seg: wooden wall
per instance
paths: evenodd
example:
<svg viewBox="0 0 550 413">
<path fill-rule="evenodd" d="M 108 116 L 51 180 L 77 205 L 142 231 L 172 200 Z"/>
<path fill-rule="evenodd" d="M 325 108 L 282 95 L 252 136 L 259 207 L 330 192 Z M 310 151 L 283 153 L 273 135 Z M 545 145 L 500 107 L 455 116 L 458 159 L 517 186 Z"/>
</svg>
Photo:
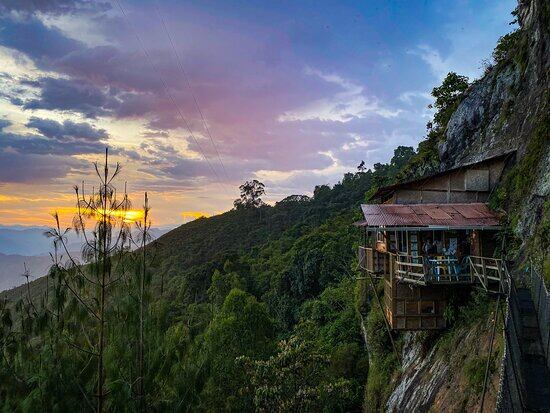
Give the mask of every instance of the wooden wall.
<svg viewBox="0 0 550 413">
<path fill-rule="evenodd" d="M 385 281 L 385 299 L 386 313 L 392 329 L 397 330 L 419 330 L 442 329 L 446 327 L 446 322 L 444 316 L 444 312 L 447 304 L 446 291 L 448 287 L 436 285 L 432 286 L 415 286 L 405 283 L 399 283 L 394 279 Z"/>
<path fill-rule="evenodd" d="M 446 174 L 421 181 L 416 181 L 396 189 L 392 197 L 385 202 L 387 203 L 405 204 L 426 203 L 464 203 L 487 202 L 490 192 L 498 182 L 505 166 L 505 159 L 497 159 L 475 165 L 452 171 Z"/>
</svg>

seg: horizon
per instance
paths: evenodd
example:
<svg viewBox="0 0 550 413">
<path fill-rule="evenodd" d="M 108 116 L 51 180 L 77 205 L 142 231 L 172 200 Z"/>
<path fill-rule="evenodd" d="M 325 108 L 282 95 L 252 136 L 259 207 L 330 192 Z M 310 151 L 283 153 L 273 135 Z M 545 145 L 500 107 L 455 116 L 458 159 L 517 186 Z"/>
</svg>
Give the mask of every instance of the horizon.
<svg viewBox="0 0 550 413">
<path fill-rule="evenodd" d="M 425 136 L 425 125 L 432 117 L 430 92 L 450 70 L 469 77 L 470 81 L 483 75 L 483 60 L 489 59 L 497 39 L 514 28 L 509 25 L 516 2 L 514 1 L 411 2 L 401 6 L 374 1 L 363 5 L 327 2 L 321 9 L 316 3 L 260 5 L 256 3 L 194 2 L 184 5 L 169 1 L 155 2 L 44 3 L 41 9 L 30 9 L 28 3 L 1 5 L 0 55 L 6 64 L 0 76 L 0 138 L 0 220 L 5 226 L 49 226 L 53 210 L 69 210 L 74 205 L 72 186 L 83 181 L 92 186 L 92 161 L 100 160 L 105 146 L 112 148 L 112 160 L 123 164 L 119 185 L 128 180 L 130 197 L 138 205 L 144 191 L 149 191 L 155 227 L 176 227 L 201 215 L 212 216 L 231 209 L 233 200 L 238 197 L 238 185 L 254 178 L 266 183 L 265 201 L 271 204 L 291 194 L 311 195 L 315 185 L 334 184 L 363 160 L 369 169 L 377 162 L 388 162 L 396 146 L 416 146 Z M 43 42 L 28 42 L 39 37 Z"/>
</svg>

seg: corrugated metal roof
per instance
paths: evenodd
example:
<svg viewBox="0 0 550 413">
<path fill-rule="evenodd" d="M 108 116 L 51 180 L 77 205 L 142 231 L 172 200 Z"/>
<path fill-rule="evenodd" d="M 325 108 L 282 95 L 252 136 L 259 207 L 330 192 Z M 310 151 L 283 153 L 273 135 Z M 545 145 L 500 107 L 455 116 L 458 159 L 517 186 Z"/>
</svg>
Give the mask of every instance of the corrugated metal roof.
<svg viewBox="0 0 550 413">
<path fill-rule="evenodd" d="M 487 204 L 481 203 L 471 203 L 469 204 L 415 204 L 409 205 L 387 204 L 365 204 L 361 205 L 365 220 L 356 225 L 362 226 L 383 227 L 396 227 L 400 226 L 413 227 L 447 227 L 454 228 L 499 227 L 500 216 L 495 212 L 490 210 Z"/>
</svg>

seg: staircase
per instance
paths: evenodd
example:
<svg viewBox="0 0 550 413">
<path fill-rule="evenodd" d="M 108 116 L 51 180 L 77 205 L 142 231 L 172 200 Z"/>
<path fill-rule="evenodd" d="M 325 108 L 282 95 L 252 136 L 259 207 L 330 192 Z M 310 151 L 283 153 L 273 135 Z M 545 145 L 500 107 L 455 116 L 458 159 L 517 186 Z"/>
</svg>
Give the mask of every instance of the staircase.
<svg viewBox="0 0 550 413">
<path fill-rule="evenodd" d="M 529 288 L 517 288 L 517 295 L 521 326 L 520 335 L 520 343 L 522 364 L 521 368 L 525 383 L 525 410 L 528 412 L 550 412 L 550 372 L 548 369 L 537 318 L 537 314 Z"/>
</svg>

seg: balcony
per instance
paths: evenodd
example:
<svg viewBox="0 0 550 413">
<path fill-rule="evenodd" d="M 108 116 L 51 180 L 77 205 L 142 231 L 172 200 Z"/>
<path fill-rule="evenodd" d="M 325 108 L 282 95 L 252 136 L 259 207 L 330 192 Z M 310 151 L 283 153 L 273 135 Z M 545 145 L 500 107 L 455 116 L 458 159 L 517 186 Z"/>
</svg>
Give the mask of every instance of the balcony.
<svg viewBox="0 0 550 413">
<path fill-rule="evenodd" d="M 454 257 L 440 256 L 413 256 L 402 253 L 380 252 L 368 247 L 359 247 L 358 255 L 359 267 L 375 277 L 384 277 L 390 282 L 395 280 L 418 285 L 480 284 L 486 290 L 497 292 L 507 292 L 509 275 L 504 261 L 495 258 L 476 256 L 467 256 L 460 260 Z"/>
</svg>

